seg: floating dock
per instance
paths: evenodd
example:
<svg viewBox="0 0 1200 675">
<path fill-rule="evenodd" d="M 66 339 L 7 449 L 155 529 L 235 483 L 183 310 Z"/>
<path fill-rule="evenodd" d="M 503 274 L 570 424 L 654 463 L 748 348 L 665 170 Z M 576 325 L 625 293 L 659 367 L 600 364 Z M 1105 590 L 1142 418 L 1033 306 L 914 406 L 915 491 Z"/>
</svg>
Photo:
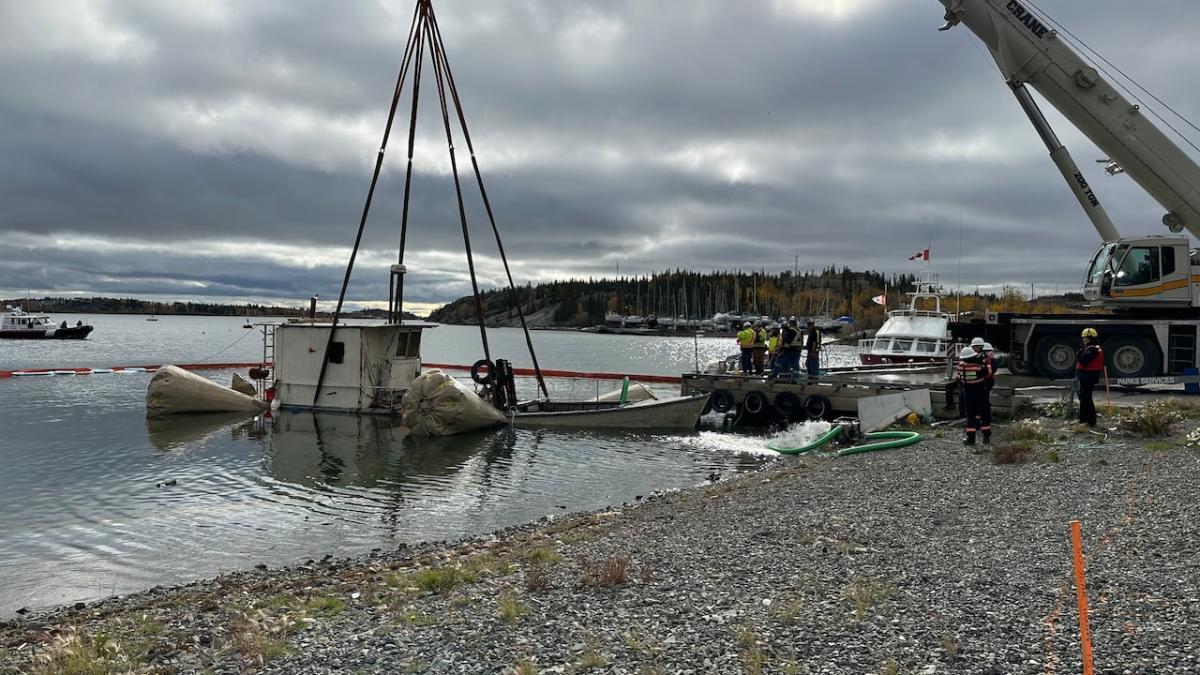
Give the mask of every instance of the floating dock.
<svg viewBox="0 0 1200 675">
<path fill-rule="evenodd" d="M 681 394 L 708 393 L 712 395 L 710 404 L 713 411 L 733 414 L 748 423 L 763 422 L 775 417 L 789 420 L 828 419 L 843 415 L 857 415 L 859 399 L 899 392 L 929 389 L 934 417 L 946 419 L 958 418 L 957 394 L 947 395 L 947 390 L 955 391 L 945 365 L 921 366 L 881 365 L 829 369 L 813 381 L 805 375 L 773 377 L 735 373 L 685 373 L 682 377 Z M 1020 398 L 1005 376 L 997 375 L 996 385 L 992 392 L 993 413 L 1010 414 L 1016 405 L 1020 405 Z"/>
</svg>

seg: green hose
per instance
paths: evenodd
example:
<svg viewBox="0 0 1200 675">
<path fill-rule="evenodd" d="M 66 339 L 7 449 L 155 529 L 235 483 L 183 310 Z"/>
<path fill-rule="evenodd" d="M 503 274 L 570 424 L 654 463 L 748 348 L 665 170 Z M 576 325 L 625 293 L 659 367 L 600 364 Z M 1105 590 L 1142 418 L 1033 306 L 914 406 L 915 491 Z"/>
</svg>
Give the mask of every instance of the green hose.
<svg viewBox="0 0 1200 675">
<path fill-rule="evenodd" d="M 843 426 L 835 426 L 826 433 L 814 441 L 806 445 L 796 448 L 786 448 L 769 445 L 768 448 L 782 454 L 795 455 L 803 454 L 817 449 L 834 439 L 841 434 L 843 430 Z"/>
<path fill-rule="evenodd" d="M 919 433 L 906 431 L 895 431 L 893 432 L 874 432 L 866 434 L 866 439 L 880 441 L 842 449 L 836 452 L 836 456 L 845 456 L 886 449 L 902 447 L 919 442 L 922 438 Z"/>
<path fill-rule="evenodd" d="M 895 432 L 874 432 L 866 434 L 866 439 L 874 442 L 842 449 L 831 454 L 839 457 L 886 449 L 902 447 L 919 442 L 922 438 L 918 432 L 897 431 Z M 818 449 L 838 437 L 844 429 L 840 426 L 835 426 L 823 435 L 807 445 L 796 448 L 787 448 L 769 445 L 768 448 L 781 454 L 796 455 L 804 454 Z"/>
</svg>

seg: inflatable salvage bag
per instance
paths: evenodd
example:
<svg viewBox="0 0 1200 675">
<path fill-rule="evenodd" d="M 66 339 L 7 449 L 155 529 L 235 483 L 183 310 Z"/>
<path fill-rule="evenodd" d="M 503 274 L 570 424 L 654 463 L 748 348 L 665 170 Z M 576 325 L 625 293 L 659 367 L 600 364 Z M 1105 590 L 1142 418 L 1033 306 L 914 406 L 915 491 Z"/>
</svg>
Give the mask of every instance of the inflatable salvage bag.
<svg viewBox="0 0 1200 675">
<path fill-rule="evenodd" d="M 146 396 L 147 414 L 152 416 L 179 413 L 239 412 L 256 413 L 264 410 L 268 407 L 265 402 L 221 385 L 196 374 L 172 365 L 166 365 L 159 369 L 150 382 Z"/>
<path fill-rule="evenodd" d="M 447 436 L 498 425 L 507 421 L 505 416 L 466 385 L 437 369 L 424 372 L 415 379 L 401 401 L 404 425 L 410 428 L 414 434 L 432 436 Z"/>
</svg>

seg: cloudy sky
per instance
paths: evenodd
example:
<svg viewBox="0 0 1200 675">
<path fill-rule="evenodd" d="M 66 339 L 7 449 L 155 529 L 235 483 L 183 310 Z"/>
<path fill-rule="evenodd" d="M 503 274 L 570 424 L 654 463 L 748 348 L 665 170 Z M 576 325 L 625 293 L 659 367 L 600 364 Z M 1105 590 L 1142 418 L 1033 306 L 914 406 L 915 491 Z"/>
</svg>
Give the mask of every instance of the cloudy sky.
<svg viewBox="0 0 1200 675">
<path fill-rule="evenodd" d="M 913 270 L 906 258 L 932 241 L 936 267 L 953 286 L 961 275 L 964 287 L 1038 283 L 1039 291 L 1075 287 L 1098 240 L 978 41 L 963 27 L 939 34 L 943 6 L 933 0 L 440 0 L 435 5 L 484 175 L 518 282 L 674 268 L 776 270 L 840 265 L 897 272 Z M 357 224 L 414 6 L 407 0 L 58 0 L 51 2 L 0 1 L 0 291 L 278 302 L 336 297 Z M 1200 5 L 1193 0 L 1041 0 L 1040 6 L 1182 114 L 1199 122 Z M 444 140 L 433 96 L 423 97 L 409 247 L 409 306 L 420 309 L 470 292 Z M 405 135 L 395 134 L 349 295 L 360 303 L 384 299 L 399 236 Z M 1126 177 L 1107 178 L 1093 160 L 1103 155 L 1057 115 L 1047 110 L 1123 233 L 1163 233 L 1160 208 Z M 484 286 L 503 280 L 477 197 L 467 203 Z"/>
</svg>

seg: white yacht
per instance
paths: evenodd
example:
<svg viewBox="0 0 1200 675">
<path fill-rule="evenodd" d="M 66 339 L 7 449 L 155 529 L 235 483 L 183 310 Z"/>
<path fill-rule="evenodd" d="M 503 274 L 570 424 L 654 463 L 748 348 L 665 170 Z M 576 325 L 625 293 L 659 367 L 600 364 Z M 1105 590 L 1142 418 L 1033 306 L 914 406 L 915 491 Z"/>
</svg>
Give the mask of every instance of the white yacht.
<svg viewBox="0 0 1200 675">
<path fill-rule="evenodd" d="M 888 312 L 888 317 L 873 339 L 860 340 L 860 359 L 863 364 L 945 362 L 951 343 L 948 326 L 953 316 L 942 311 L 941 300 L 944 296 L 936 275 L 927 269 L 917 279 L 914 292 L 909 294 L 909 307 Z"/>
<path fill-rule="evenodd" d="M 81 321 L 70 327 L 65 321 L 57 325 L 50 317 L 44 314 L 31 314 L 24 312 L 21 308 L 8 305 L 7 312 L 0 323 L 0 338 L 7 339 L 84 339 L 93 331 L 93 326 L 85 325 Z"/>
</svg>

